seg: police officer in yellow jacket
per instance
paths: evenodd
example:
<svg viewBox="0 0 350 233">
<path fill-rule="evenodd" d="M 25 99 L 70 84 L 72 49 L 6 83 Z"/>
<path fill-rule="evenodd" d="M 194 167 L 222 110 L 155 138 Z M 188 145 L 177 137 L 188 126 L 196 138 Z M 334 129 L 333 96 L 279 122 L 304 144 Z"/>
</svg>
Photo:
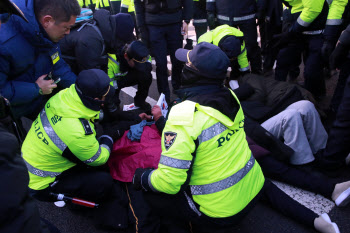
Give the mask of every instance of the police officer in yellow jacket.
<svg viewBox="0 0 350 233">
<path fill-rule="evenodd" d="M 275 79 L 281 81 L 286 81 L 290 67 L 298 67 L 300 64 L 300 58 L 302 53 L 305 54 L 304 59 L 305 69 L 304 67 L 305 88 L 313 94 L 318 99 L 322 97 L 325 93 L 325 82 L 323 77 L 322 68 L 324 65 L 321 53 L 321 49 L 323 44 L 323 33 L 327 19 L 328 9 L 328 3 L 324 0 L 282 0 L 283 3 L 291 9 L 291 14 L 292 22 L 289 28 L 286 28 L 285 32 L 275 36 L 276 43 L 275 46 L 280 47 L 275 72 Z"/>
<path fill-rule="evenodd" d="M 231 78 L 236 78 L 240 75 L 245 73 L 249 73 L 250 70 L 247 56 L 247 52 L 245 47 L 245 43 L 243 39 L 243 32 L 236 28 L 226 25 L 222 25 L 204 34 L 198 39 L 198 43 L 205 42 L 211 43 L 221 48 L 223 52 L 227 55 L 231 62 L 231 67 L 232 69 L 231 74 Z"/>
<path fill-rule="evenodd" d="M 217 46 L 204 42 L 199 44 L 192 51 L 181 49 L 176 51 L 177 59 L 186 62 L 182 74 L 182 86 L 177 92 L 180 97 L 187 100 L 172 107 L 162 134 L 162 153 L 157 170 L 137 168 L 133 181 L 136 189 L 146 189 L 145 197 L 157 214 L 171 216 L 170 220 L 174 222 L 173 226 L 184 229 L 187 221 L 192 221 L 192 227 L 197 232 L 216 232 L 220 230 L 229 228 L 240 220 L 255 203 L 264 184 L 264 177 L 258 164 L 254 159 L 245 138 L 243 112 L 238 100 L 234 94 L 222 86 L 230 62 L 226 55 Z"/>
<path fill-rule="evenodd" d="M 30 181 L 29 186 L 34 197 L 43 201 L 54 201 L 51 193 L 59 194 L 61 193 L 78 197 L 99 203 L 100 205 L 99 211 L 96 215 L 96 223 L 115 228 L 122 228 L 127 226 L 126 220 L 115 218 L 115 211 L 121 208 L 118 199 L 118 188 L 109 173 L 97 167 L 106 163 L 109 157 L 114 140 L 122 133 L 112 126 L 97 141 L 94 122 L 99 119 L 101 106 L 113 96 L 115 91 L 109 83 L 109 77 L 101 70 L 94 69 L 82 71 L 77 78 L 76 83 L 58 93 L 47 102 L 44 108 L 34 122 L 22 146 L 22 155 L 28 169 Z"/>
</svg>

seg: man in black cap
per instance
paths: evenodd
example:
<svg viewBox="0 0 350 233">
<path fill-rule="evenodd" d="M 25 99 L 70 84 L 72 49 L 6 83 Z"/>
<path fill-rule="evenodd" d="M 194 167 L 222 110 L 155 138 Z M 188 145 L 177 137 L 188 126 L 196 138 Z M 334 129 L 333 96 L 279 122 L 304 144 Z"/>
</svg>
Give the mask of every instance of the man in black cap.
<svg viewBox="0 0 350 233">
<path fill-rule="evenodd" d="M 116 90 L 116 94 L 114 100 L 117 106 L 120 106 L 119 93 L 122 88 L 131 86 L 138 85 L 138 89 L 135 97 L 134 98 L 134 102 L 135 106 L 139 107 L 145 110 L 150 110 L 150 105 L 147 103 L 145 101 L 148 95 L 149 88 L 152 82 L 152 76 L 151 72 L 152 68 L 149 52 L 145 44 L 140 41 L 134 41 L 131 43 L 126 45 L 121 53 L 116 55 L 112 54 L 108 54 L 108 74 L 111 80 L 112 84 Z"/>
<path fill-rule="evenodd" d="M 171 108 L 162 136 L 162 155 L 157 169 L 146 169 L 138 168 L 134 174 L 133 183 L 136 189 L 144 189 L 146 199 L 151 205 L 156 214 L 167 219 L 178 232 L 185 232 L 190 229 L 187 221 L 191 221 L 194 232 L 223 232 L 229 229 L 243 217 L 254 205 L 264 184 L 264 177 L 259 166 L 252 156 L 245 138 L 244 126 L 244 116 L 237 97 L 222 85 L 230 62 L 227 56 L 215 45 L 204 42 L 199 44 L 192 50 L 178 49 L 175 54 L 180 61 L 186 62 L 182 72 L 181 87 L 176 91 L 182 101 Z"/>
<path fill-rule="evenodd" d="M 91 69 L 101 69 L 107 73 L 108 61 L 107 53 L 116 54 L 120 53 L 126 43 L 128 43 L 132 41 L 134 37 L 133 33 L 134 25 L 132 18 L 129 14 L 121 13 L 112 16 L 108 10 L 100 9 L 93 14 L 93 20 L 83 24 L 82 26 L 75 27 L 70 34 L 60 41 L 63 59 L 68 63 L 75 74 L 79 74 L 82 70 Z"/>
<path fill-rule="evenodd" d="M 94 122 L 100 118 L 100 109 L 114 94 L 115 90 L 110 84 L 110 79 L 102 70 L 93 69 L 82 71 L 78 76 L 75 84 L 57 94 L 49 100 L 33 124 L 22 146 L 22 154 L 28 169 L 30 179 L 29 186 L 34 197 L 43 201 L 55 201 L 53 194 L 65 194 L 69 196 L 77 197 L 96 202 L 100 204 L 96 216 L 96 223 L 104 226 L 121 229 L 127 227 L 127 218 L 122 214 L 126 207 L 121 204 L 119 186 L 114 182 L 108 171 L 98 168 L 107 162 L 115 140 L 123 135 L 124 131 L 119 122 L 114 122 L 105 126 L 104 135 L 97 139 Z"/>
</svg>

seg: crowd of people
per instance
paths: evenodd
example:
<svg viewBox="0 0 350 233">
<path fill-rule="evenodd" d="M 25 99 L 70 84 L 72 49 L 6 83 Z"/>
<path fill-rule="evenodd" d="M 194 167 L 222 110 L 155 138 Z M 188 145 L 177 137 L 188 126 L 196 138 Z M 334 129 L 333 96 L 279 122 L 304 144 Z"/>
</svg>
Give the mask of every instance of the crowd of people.
<svg viewBox="0 0 350 233">
<path fill-rule="evenodd" d="M 339 176 L 339 171 L 348 171 L 347 161 L 350 154 L 350 12 L 348 0 L 301 0 L 246 0 L 146 0 L 0 0 L 0 174 L 7 178 L 1 184 L 0 232 L 60 232 L 54 225 L 40 216 L 33 198 L 46 202 L 67 201 L 69 206 L 73 197 L 81 198 L 80 203 L 94 207 L 93 220 L 98 228 L 110 230 L 123 230 L 131 225 L 127 210 L 132 209 L 137 232 L 233 232 L 235 226 L 261 201 L 306 226 L 323 233 L 339 233 L 339 226 L 325 213 L 319 215 L 294 200 L 277 187 L 270 179 L 281 181 L 321 195 L 333 201 L 337 207 L 346 206 L 350 201 L 350 181 L 336 182 L 329 177 Z M 132 134 L 139 140 L 144 126 L 155 124 L 157 130 L 153 139 L 159 140 L 161 153 L 142 160 L 150 160 L 158 166 L 129 166 L 127 172 L 132 173 L 132 182 L 123 182 L 112 178 L 109 161 L 118 141 Z M 163 93 L 170 110 L 164 116 L 159 105 L 151 106 L 146 101 L 152 81 L 152 59 L 155 60 L 158 94 Z M 336 68 L 339 72 L 338 81 L 329 109 L 318 107 L 326 93 L 325 77 Z M 138 89 L 133 101 L 138 111 L 121 111 L 120 89 L 135 85 Z M 187 35 L 187 45 L 182 49 L 191 19 L 195 28 L 197 45 L 193 46 Z M 24 117 L 33 122 L 29 130 L 25 130 L 22 121 Z M 304 83 L 295 84 L 302 64 Z M 167 55 L 173 65 L 168 69 Z M 167 77 L 171 75 L 171 88 Z M 258 44 L 258 30 L 261 40 Z"/>
</svg>

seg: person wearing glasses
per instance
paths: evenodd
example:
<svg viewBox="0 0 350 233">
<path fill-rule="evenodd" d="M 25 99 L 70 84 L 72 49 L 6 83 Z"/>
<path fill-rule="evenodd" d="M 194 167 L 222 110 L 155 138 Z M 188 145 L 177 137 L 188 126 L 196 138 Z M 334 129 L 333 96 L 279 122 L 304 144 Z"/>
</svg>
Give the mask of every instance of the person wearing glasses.
<svg viewBox="0 0 350 233">
<path fill-rule="evenodd" d="M 234 27 L 231 27 L 227 25 L 222 25 L 212 30 L 205 33 L 198 39 L 198 43 L 205 42 L 211 43 L 221 48 L 222 51 L 227 55 L 231 62 L 231 68 L 230 79 L 235 79 L 239 77 L 237 76 L 243 75 L 250 72 L 249 64 L 247 56 L 247 51 L 245 45 L 245 43 L 243 39 L 244 35 L 240 30 Z"/>
<path fill-rule="evenodd" d="M 132 43 L 125 45 L 121 53 L 116 55 L 114 54 L 108 54 L 108 75 L 111 80 L 111 84 L 116 90 L 115 98 L 114 99 L 116 106 L 120 105 L 119 93 L 122 88 L 131 86 L 138 85 L 138 89 L 135 97 L 134 98 L 134 104 L 142 109 L 150 112 L 151 106 L 145 101 L 148 95 L 149 88 L 152 82 L 152 78 L 151 71 L 152 70 L 151 59 L 149 52 L 145 44 L 140 41 L 133 41 Z"/>
<path fill-rule="evenodd" d="M 73 28 L 69 36 L 60 41 L 63 59 L 69 64 L 73 72 L 77 75 L 83 70 L 92 69 L 101 69 L 107 73 L 108 67 L 108 58 L 107 53 L 115 54 L 120 53 L 126 43 L 130 43 L 134 37 L 133 33 L 134 27 L 134 23 L 132 18 L 129 14 L 123 13 L 112 15 L 108 10 L 101 9 L 94 12 L 92 20 L 79 26 Z"/>
</svg>

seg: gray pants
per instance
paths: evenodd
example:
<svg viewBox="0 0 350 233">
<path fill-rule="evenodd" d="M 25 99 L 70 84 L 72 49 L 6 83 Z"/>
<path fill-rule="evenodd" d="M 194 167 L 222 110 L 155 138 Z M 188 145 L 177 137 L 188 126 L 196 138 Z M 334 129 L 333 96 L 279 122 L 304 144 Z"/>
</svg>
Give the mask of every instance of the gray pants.
<svg viewBox="0 0 350 233">
<path fill-rule="evenodd" d="M 269 119 L 261 124 L 268 131 L 278 138 L 284 141 L 285 144 L 293 149 L 294 153 L 290 159 L 290 163 L 296 165 L 302 165 L 311 162 L 315 159 L 314 154 L 321 149 L 326 147 L 328 136 L 321 122 L 319 115 L 314 106 L 310 101 L 302 100 L 288 106 L 285 110 Z"/>
</svg>

